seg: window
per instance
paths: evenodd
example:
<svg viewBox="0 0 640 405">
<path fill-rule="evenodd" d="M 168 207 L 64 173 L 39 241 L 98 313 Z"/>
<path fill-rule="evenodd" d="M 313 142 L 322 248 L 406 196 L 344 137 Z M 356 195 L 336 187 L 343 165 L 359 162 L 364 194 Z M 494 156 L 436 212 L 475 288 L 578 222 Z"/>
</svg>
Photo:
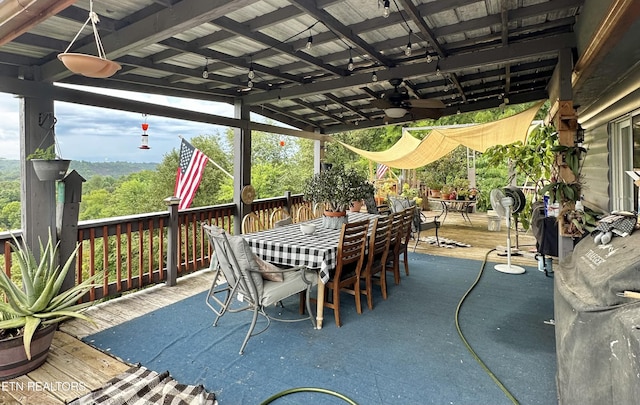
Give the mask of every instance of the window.
<svg viewBox="0 0 640 405">
<path fill-rule="evenodd" d="M 628 210 L 632 211 L 638 209 L 638 200 L 637 187 L 634 186 L 633 179 L 628 175 L 625 172 L 635 168 L 640 170 L 640 128 L 635 128 L 640 122 L 640 115 L 636 115 L 632 120 L 630 115 L 618 121 L 613 122 L 610 142 L 611 170 L 611 210 Z"/>
</svg>

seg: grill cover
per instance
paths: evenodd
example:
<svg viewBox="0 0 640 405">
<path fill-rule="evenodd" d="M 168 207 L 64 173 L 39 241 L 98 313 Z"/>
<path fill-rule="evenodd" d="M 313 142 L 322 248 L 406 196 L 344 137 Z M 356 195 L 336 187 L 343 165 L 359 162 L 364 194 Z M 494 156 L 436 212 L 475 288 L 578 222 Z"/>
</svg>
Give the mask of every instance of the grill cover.
<svg viewBox="0 0 640 405">
<path fill-rule="evenodd" d="M 614 237 L 609 245 L 596 245 L 590 236 L 577 243 L 572 255 L 563 260 L 554 274 L 554 292 L 557 363 L 557 382 L 560 405 L 611 404 L 640 404 L 640 300 L 619 297 L 615 293 L 627 290 L 640 292 L 640 230 L 627 237 Z"/>
</svg>

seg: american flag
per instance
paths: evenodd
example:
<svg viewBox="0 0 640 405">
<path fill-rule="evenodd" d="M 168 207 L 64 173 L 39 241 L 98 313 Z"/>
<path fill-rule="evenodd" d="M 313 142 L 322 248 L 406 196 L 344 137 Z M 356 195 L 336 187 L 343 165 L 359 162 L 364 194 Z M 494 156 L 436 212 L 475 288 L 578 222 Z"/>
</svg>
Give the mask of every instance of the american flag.
<svg viewBox="0 0 640 405">
<path fill-rule="evenodd" d="M 174 194 L 177 197 L 181 200 L 177 209 L 182 210 L 190 207 L 201 180 L 205 167 L 209 159 L 203 153 L 188 142 L 183 139 L 181 145 Z"/>
<path fill-rule="evenodd" d="M 377 165 L 376 174 L 376 178 L 378 179 L 382 179 L 386 173 L 388 171 L 389 167 L 383 164 L 379 164 Z"/>
</svg>

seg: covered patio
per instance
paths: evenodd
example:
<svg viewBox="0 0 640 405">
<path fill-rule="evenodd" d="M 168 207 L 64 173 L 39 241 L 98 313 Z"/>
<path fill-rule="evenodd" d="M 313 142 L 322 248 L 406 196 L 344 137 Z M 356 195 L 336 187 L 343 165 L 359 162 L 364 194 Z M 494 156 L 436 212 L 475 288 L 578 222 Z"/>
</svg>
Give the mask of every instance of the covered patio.
<svg viewBox="0 0 640 405">
<path fill-rule="evenodd" d="M 562 0 L 544 1 L 474 0 L 438 1 L 414 0 L 371 1 L 249 0 L 204 2 L 196 0 L 99 1 L 8 0 L 0 4 L 0 90 L 20 97 L 22 237 L 32 247 L 56 225 L 56 184 L 38 180 L 26 157 L 38 147 L 54 144 L 41 124 L 41 117 L 55 112 L 55 100 L 234 127 L 234 203 L 218 209 L 238 234 L 242 217 L 257 206 L 242 202 L 241 189 L 251 183 L 251 132 L 255 130 L 304 137 L 315 140 L 315 170 L 319 170 L 331 134 L 548 99 L 552 104 L 548 119 L 556 125 L 562 145 L 574 145 L 581 113 L 588 123 L 586 139 L 607 140 L 606 122 L 638 107 L 637 37 L 640 30 L 640 7 L 636 1 L 615 0 L 607 1 Z M 61 351 L 46 364 L 70 372 L 87 358 L 87 374 L 97 384 L 122 371 L 123 365 L 78 343 L 69 333 L 59 331 L 56 345 Z M 76 86 L 114 89 L 228 103 L 236 109 L 232 118 L 106 96 Z M 90 27 L 82 28 L 91 10 L 101 18 L 97 26 L 106 58 L 121 66 L 111 76 L 96 78 L 70 72 L 56 56 L 64 51 L 95 55 L 96 37 Z M 179 260 L 149 266 L 148 277 L 129 280 L 131 286 L 167 281 L 166 275 L 207 265 L 202 252 L 191 263 L 187 253 Z M 120 225 L 106 224 L 96 233 L 72 227 L 61 230 L 60 239 L 72 244 L 120 235 Z M 41 391 L 14 394 L 4 390 L 0 394 L 9 402 L 22 402 L 26 395 L 36 403 L 59 403 L 67 399 Z M 164 215 L 154 219 L 126 218 L 141 232 L 163 223 Z M 201 211 L 180 212 L 184 229 L 206 219 Z M 104 284 L 99 299 L 122 294 L 120 279 L 117 286 Z M 46 367 L 20 381 L 42 381 L 53 378 Z M 606 144 L 593 164 L 599 171 L 608 164 Z M 610 201 L 604 190 L 591 202 L 606 209 Z M 401 78 L 401 85 L 391 83 Z"/>
</svg>

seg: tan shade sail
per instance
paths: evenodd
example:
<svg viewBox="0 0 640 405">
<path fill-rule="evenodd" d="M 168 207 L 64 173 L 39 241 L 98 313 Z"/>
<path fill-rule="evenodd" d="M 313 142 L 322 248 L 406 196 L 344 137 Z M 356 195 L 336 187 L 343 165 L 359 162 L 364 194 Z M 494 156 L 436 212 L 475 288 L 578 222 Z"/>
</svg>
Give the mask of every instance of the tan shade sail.
<svg viewBox="0 0 640 405">
<path fill-rule="evenodd" d="M 342 145 L 368 159 L 394 168 L 405 169 L 412 169 L 424 166 L 445 156 L 459 145 L 463 145 L 477 151 L 483 152 L 490 147 L 497 145 L 504 145 L 519 141 L 525 142 L 532 122 L 543 101 L 518 114 L 489 123 L 457 128 L 434 129 L 421 141 L 406 132 L 400 140 L 390 148 L 384 151 L 374 152 L 363 150 L 340 142 Z"/>
</svg>

